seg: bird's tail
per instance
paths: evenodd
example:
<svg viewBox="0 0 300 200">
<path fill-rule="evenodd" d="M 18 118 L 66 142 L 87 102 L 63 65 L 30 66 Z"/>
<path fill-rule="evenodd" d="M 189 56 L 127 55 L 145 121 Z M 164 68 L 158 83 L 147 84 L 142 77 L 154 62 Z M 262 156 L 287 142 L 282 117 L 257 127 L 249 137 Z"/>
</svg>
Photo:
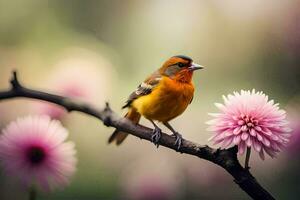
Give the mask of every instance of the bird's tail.
<svg viewBox="0 0 300 200">
<path fill-rule="evenodd" d="M 119 145 L 125 140 L 128 135 L 128 133 L 120 131 L 119 131 L 116 129 L 109 138 L 108 143 L 112 143 L 112 142 L 116 141 L 116 144 Z M 124 117 L 136 124 L 138 124 L 139 120 L 140 120 L 141 116 L 135 109 L 131 108 L 130 108 L 126 115 Z"/>
</svg>

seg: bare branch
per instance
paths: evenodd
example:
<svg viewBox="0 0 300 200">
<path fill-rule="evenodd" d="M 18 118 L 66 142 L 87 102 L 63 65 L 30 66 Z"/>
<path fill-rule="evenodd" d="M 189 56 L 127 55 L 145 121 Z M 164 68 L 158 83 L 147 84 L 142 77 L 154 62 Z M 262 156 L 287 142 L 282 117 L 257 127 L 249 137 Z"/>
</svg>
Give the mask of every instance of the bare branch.
<svg viewBox="0 0 300 200">
<path fill-rule="evenodd" d="M 129 133 L 139 138 L 151 141 L 152 129 L 139 125 L 135 125 L 128 120 L 120 117 L 110 108 L 108 102 L 103 110 L 97 109 L 90 105 L 70 98 L 31 89 L 24 87 L 18 80 L 16 72 L 13 72 L 13 76 L 11 80 L 11 89 L 4 91 L 0 91 L 0 101 L 9 99 L 21 97 L 42 100 L 56 104 L 64 108 L 68 111 L 78 111 L 95 117 L 103 122 L 105 126 L 114 127 L 118 129 Z M 266 191 L 256 180 L 252 175 L 249 170 L 242 167 L 237 158 L 237 147 L 223 150 L 212 148 L 206 145 L 204 146 L 188 140 L 184 139 L 179 152 L 199 157 L 199 158 L 207 160 L 218 165 L 226 170 L 234 178 L 234 182 L 238 184 L 242 190 L 246 192 L 251 198 L 256 199 L 270 200 L 274 199 L 271 194 Z M 159 145 L 178 151 L 175 142 L 175 138 L 163 133 L 159 143 Z"/>
</svg>

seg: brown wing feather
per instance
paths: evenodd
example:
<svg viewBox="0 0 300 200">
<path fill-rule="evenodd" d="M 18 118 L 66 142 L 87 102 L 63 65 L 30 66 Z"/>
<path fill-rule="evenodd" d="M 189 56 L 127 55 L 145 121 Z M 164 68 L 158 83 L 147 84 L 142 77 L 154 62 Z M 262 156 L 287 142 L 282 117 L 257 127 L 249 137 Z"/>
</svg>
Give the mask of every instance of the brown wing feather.
<svg viewBox="0 0 300 200">
<path fill-rule="evenodd" d="M 155 72 L 142 83 L 139 85 L 135 91 L 131 93 L 126 103 L 122 108 L 130 107 L 131 103 L 136 99 L 142 96 L 150 94 L 155 86 L 158 85 L 159 82 L 161 78 L 161 75 L 158 73 L 160 72 Z"/>
</svg>

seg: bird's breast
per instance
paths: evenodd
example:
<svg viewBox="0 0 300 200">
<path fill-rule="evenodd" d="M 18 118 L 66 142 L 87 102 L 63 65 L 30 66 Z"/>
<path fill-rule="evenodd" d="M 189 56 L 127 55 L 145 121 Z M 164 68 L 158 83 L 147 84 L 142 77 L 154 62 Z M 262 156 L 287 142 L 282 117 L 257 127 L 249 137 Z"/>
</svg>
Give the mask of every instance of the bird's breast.
<svg viewBox="0 0 300 200">
<path fill-rule="evenodd" d="M 163 122 L 169 121 L 174 118 L 183 113 L 191 101 L 193 97 L 194 89 L 192 83 L 181 83 L 173 80 L 167 77 L 164 77 L 156 88 L 149 94 L 141 97 L 137 99 L 133 102 L 132 106 L 136 108 L 140 114 L 149 119 L 157 120 Z"/>
</svg>

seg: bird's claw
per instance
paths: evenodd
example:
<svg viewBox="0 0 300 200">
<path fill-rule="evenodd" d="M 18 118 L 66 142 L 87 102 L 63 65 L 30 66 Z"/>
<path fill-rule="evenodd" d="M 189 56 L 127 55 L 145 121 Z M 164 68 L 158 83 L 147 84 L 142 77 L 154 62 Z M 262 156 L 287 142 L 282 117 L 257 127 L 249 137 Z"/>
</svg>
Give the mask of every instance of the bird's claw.
<svg viewBox="0 0 300 200">
<path fill-rule="evenodd" d="M 158 149 L 159 146 L 159 141 L 161 137 L 161 129 L 157 128 L 159 127 L 154 127 L 156 128 L 153 130 L 153 133 L 151 139 L 153 143 L 157 146 Z"/>
<path fill-rule="evenodd" d="M 176 141 L 175 139 L 175 145 L 177 145 L 177 150 L 179 150 L 181 146 L 183 138 L 182 139 L 182 135 L 176 132 L 177 133 L 175 133 L 171 136 L 175 137 Z"/>
</svg>

